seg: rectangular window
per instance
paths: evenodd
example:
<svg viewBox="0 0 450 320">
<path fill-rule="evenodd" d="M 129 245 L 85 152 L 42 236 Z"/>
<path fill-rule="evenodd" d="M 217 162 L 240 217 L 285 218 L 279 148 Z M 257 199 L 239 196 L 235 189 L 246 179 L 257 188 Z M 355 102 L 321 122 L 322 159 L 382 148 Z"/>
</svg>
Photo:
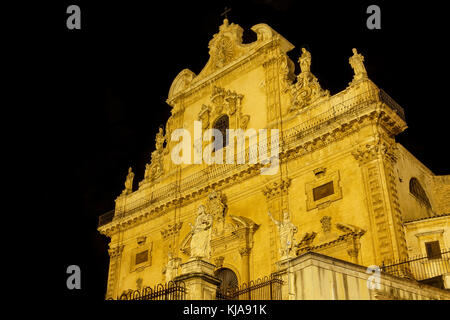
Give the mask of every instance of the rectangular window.
<svg viewBox="0 0 450 320">
<path fill-rule="evenodd" d="M 429 242 L 426 242 L 425 245 L 428 259 L 437 259 L 441 258 L 441 251 L 439 241 L 433 241 Z"/>
<path fill-rule="evenodd" d="M 148 259 L 148 250 L 146 250 L 137 254 L 136 255 L 135 260 L 135 264 L 139 264 L 147 261 Z"/>
<path fill-rule="evenodd" d="M 331 181 L 327 183 L 313 189 L 313 197 L 314 201 L 316 201 L 328 196 L 334 194 L 334 190 L 333 181 Z"/>
</svg>

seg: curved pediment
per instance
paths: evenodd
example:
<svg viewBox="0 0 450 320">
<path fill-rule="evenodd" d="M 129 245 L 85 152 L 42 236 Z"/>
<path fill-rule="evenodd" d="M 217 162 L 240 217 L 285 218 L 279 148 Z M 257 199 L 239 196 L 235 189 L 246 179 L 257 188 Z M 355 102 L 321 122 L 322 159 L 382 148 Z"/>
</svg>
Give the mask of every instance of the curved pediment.
<svg viewBox="0 0 450 320">
<path fill-rule="evenodd" d="M 195 73 L 188 69 L 184 69 L 178 74 L 172 83 L 172 84 L 169 91 L 168 98 L 168 99 L 172 99 L 173 98 L 178 94 L 182 92 L 189 87 L 192 80 L 196 77 Z"/>
<path fill-rule="evenodd" d="M 209 43 L 208 47 L 210 56 L 208 61 L 202 71 L 196 76 L 190 69 L 185 69 L 179 73 L 173 82 L 170 89 L 168 99 L 170 101 L 182 92 L 184 92 L 194 85 L 200 82 L 211 74 L 225 70 L 235 62 L 249 55 L 262 46 L 277 36 L 280 41 L 279 45 L 282 51 L 287 52 L 295 47 L 265 23 L 255 25 L 250 29 L 257 34 L 257 40 L 251 43 L 246 44 L 242 42 L 243 29 L 239 25 L 232 23 L 230 25 L 226 18 L 223 23 L 219 28 L 219 32 L 215 34 Z"/>
<path fill-rule="evenodd" d="M 240 58 L 248 55 L 256 48 L 263 43 L 271 39 L 279 34 L 266 24 L 261 23 L 256 25 L 251 28 L 257 35 L 257 40 L 248 44 L 244 44 L 242 41 L 243 29 L 238 25 L 233 23 L 229 24 L 227 19 L 225 19 L 218 32 L 208 44 L 210 57 L 207 63 L 203 69 L 193 81 L 196 82 L 217 71 L 224 68 Z M 285 47 L 291 50 L 294 46 L 290 44 Z"/>
</svg>

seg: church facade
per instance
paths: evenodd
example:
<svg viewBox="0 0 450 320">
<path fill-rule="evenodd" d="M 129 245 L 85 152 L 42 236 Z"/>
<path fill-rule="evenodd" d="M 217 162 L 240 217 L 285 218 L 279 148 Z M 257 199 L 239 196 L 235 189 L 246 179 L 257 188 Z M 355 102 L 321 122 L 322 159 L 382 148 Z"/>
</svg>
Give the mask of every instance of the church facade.
<svg viewBox="0 0 450 320">
<path fill-rule="evenodd" d="M 301 71 L 296 76 L 294 63 L 287 54 L 294 46 L 265 23 L 251 27 L 258 39 L 251 43 L 242 43 L 242 27 L 225 20 L 209 44 L 209 61 L 198 75 L 187 69 L 180 72 L 170 87 L 167 102 L 171 109 L 171 116 L 156 137 L 156 147 L 137 190 L 132 189 L 134 174 L 130 168 L 122 195 L 116 199 L 114 212 L 101 217 L 98 230 L 110 238 L 110 262 L 106 297 L 115 299 L 125 292 L 186 277 L 189 262 L 202 260 L 212 278 L 222 280 L 217 286 L 240 285 L 261 277 L 279 274 L 290 286 L 282 292 L 285 299 L 319 298 L 332 299 L 338 297 L 339 281 L 330 274 L 334 284 L 319 295 L 308 294 L 306 274 L 298 268 L 307 256 L 321 266 L 342 264 L 339 272 L 324 266 L 344 279 L 345 270 L 363 274 L 366 267 L 392 265 L 419 255 L 440 257 L 443 271 L 438 275 L 446 289 L 450 287 L 447 250 L 450 239 L 450 176 L 436 176 L 394 139 L 407 128 L 403 109 L 368 77 L 364 64 L 364 57 L 354 48 L 348 62 L 355 74 L 346 89 L 331 96 L 311 71 L 312 55 L 304 48 L 298 62 Z M 450 298 L 442 289 L 429 288 L 422 296 L 419 286 L 414 287 L 414 277 L 398 274 L 388 281 L 407 281 L 397 287 L 411 287 L 415 298 L 428 297 Z M 217 129 L 223 136 L 205 137 L 207 129 Z M 288 269 L 295 273 L 294 279 L 285 273 Z M 266 175 L 262 172 L 269 167 L 276 167 Z M 359 278 L 359 285 L 365 286 L 364 278 Z M 216 162 L 207 161 L 208 153 Z M 179 135 L 180 129 L 189 134 Z"/>
</svg>

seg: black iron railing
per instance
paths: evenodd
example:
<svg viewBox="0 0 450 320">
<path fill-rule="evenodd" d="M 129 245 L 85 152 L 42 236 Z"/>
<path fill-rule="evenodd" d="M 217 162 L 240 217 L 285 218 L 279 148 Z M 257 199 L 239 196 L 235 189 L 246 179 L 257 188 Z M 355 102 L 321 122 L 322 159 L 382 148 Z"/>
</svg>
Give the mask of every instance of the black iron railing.
<svg viewBox="0 0 450 320">
<path fill-rule="evenodd" d="M 99 218 L 98 225 L 99 227 L 108 223 L 112 221 L 114 217 L 115 211 L 114 209 L 109 211 L 104 214 L 102 214 Z"/>
<path fill-rule="evenodd" d="M 219 288 L 216 293 L 216 299 L 219 300 L 282 300 L 282 286 L 283 282 L 279 276 L 273 275 L 269 277 L 260 278 L 255 281 L 251 281 L 248 283 L 243 283 L 240 287 L 230 288 L 224 291 Z"/>
<path fill-rule="evenodd" d="M 442 250 L 439 255 L 432 256 L 430 257 L 422 255 L 417 256 L 405 261 L 399 261 L 393 264 L 380 266 L 381 271 L 401 277 L 413 279 L 419 281 L 425 281 L 428 279 L 433 279 L 442 275 L 450 272 L 450 250 Z"/>
<path fill-rule="evenodd" d="M 393 110 L 405 121 L 405 118 L 404 109 L 383 90 L 381 89 L 379 89 L 379 96 L 380 100 L 390 107 Z"/>
<path fill-rule="evenodd" d="M 156 285 L 152 288 L 148 286 L 140 290 L 130 290 L 121 294 L 116 300 L 186 300 L 186 292 L 187 292 L 185 284 L 183 281 L 170 281 L 164 284 L 160 284 Z M 110 298 L 109 300 L 115 300 Z"/>
</svg>

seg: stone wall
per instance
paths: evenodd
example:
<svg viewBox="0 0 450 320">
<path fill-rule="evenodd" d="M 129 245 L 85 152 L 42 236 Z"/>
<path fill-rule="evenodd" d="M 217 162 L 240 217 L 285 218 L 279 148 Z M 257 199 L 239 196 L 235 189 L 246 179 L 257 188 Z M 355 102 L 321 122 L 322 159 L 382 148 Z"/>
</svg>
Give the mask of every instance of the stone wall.
<svg viewBox="0 0 450 320">
<path fill-rule="evenodd" d="M 422 300 L 450 300 L 450 291 L 439 289 L 426 285 L 420 284 L 415 281 L 397 277 L 382 272 L 380 276 L 379 287 L 372 289 L 368 289 L 368 279 L 372 276 L 365 267 L 319 254 L 315 253 L 308 253 L 280 264 L 282 277 L 284 281 L 283 294 L 283 299 L 304 300 L 383 300 L 387 299 Z"/>
</svg>

